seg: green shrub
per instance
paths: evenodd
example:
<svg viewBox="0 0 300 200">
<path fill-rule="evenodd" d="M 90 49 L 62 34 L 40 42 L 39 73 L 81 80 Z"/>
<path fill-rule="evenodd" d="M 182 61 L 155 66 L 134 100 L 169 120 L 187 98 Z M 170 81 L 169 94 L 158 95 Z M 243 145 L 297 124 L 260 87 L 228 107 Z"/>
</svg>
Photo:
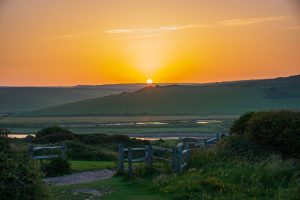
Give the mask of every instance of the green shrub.
<svg viewBox="0 0 300 200">
<path fill-rule="evenodd" d="M 57 126 L 51 126 L 46 128 L 45 128 L 37 132 L 36 136 L 37 138 L 53 134 L 72 134 L 72 132 L 71 132 L 67 129 Z"/>
<path fill-rule="evenodd" d="M 53 143 L 57 143 L 62 142 L 68 140 L 73 140 L 77 138 L 73 135 L 75 134 L 69 133 L 54 133 L 56 134 L 51 134 L 40 137 L 35 138 L 33 141 L 35 143 L 44 144 Z"/>
<path fill-rule="evenodd" d="M 71 141 L 67 141 L 69 142 L 66 142 L 67 149 L 67 153 L 68 157 L 73 159 L 76 160 L 105 160 L 112 161 L 117 159 L 117 152 L 100 146 L 92 145 L 94 146 L 82 144 L 81 142 Z"/>
<path fill-rule="evenodd" d="M 300 112 L 292 111 L 273 111 L 269 112 L 261 112 L 257 113 L 251 117 L 247 123 L 246 129 L 246 133 L 248 137 L 265 149 L 269 149 L 276 152 L 288 157 L 295 157 L 300 158 Z"/>
<path fill-rule="evenodd" d="M 300 158 L 300 112 L 296 111 L 286 110 L 282 110 L 280 111 L 271 111 L 246 113 L 246 114 L 242 116 L 236 121 L 234 123 L 230 130 L 232 134 L 237 135 L 242 135 L 245 137 L 245 141 L 250 140 L 247 142 L 253 141 L 254 146 L 259 145 L 259 148 L 263 150 L 270 150 L 274 152 L 279 153 L 285 157 L 289 157 Z"/>
<path fill-rule="evenodd" d="M 237 159 L 245 161 L 246 160 L 250 162 L 252 162 L 264 159 L 269 156 L 273 152 L 262 149 L 258 144 L 257 144 L 251 140 L 249 138 L 242 135 L 234 135 L 227 137 L 220 141 L 217 146 L 215 146 L 213 150 L 214 150 L 216 155 L 220 161 L 233 159 Z"/>
<path fill-rule="evenodd" d="M 247 127 L 247 123 L 252 116 L 254 116 L 255 112 L 248 112 L 243 115 L 241 116 L 240 117 L 238 120 L 234 121 L 233 125 L 230 128 L 230 133 L 233 134 L 237 134 L 239 135 L 244 134 Z"/>
<path fill-rule="evenodd" d="M 67 159 L 61 158 L 58 158 L 51 160 L 48 162 L 47 162 L 41 166 L 43 171 L 46 175 L 47 177 L 52 176 L 59 176 L 72 173 L 71 172 L 71 164 Z"/>
<path fill-rule="evenodd" d="M 5 152 L 10 151 L 9 142 L 9 138 L 7 137 L 9 132 L 7 129 L 4 129 L 0 128 L 0 152 Z"/>
<path fill-rule="evenodd" d="M 46 186 L 42 180 L 42 175 L 40 171 L 39 166 L 33 161 L 29 159 L 27 155 L 16 152 L 10 149 L 10 144 L 8 143 L 8 139 L 0 136 L 1 146 L 5 144 L 6 148 L 1 148 L 0 151 L 0 198 L 4 200 L 17 199 L 15 200 L 47 199 L 49 196 L 48 190 Z"/>
</svg>

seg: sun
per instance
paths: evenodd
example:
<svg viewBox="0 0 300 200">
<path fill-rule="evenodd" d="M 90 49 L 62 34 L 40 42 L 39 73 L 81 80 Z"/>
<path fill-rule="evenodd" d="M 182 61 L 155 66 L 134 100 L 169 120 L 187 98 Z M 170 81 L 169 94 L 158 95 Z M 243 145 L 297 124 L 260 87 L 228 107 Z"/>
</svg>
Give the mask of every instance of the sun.
<svg viewBox="0 0 300 200">
<path fill-rule="evenodd" d="M 146 82 L 148 84 L 152 84 L 153 83 L 152 79 L 148 78 Z"/>
</svg>

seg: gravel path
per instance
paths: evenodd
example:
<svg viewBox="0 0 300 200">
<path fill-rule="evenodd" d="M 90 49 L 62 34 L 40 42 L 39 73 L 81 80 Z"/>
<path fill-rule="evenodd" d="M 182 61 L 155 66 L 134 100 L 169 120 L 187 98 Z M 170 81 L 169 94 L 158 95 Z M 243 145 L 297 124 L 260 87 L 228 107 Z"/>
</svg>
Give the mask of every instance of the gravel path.
<svg viewBox="0 0 300 200">
<path fill-rule="evenodd" d="M 115 171 L 106 169 L 102 170 L 94 171 L 92 171 L 77 173 L 69 175 L 57 177 L 45 178 L 44 181 L 49 184 L 56 185 L 66 185 L 82 183 L 91 182 L 97 180 L 109 179 L 110 178 L 114 175 Z"/>
</svg>

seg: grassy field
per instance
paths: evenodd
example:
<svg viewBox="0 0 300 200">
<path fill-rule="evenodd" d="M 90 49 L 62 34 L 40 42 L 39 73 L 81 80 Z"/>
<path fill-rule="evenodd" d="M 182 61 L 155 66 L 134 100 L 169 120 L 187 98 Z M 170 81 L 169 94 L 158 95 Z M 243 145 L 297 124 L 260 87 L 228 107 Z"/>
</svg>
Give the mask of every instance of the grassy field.
<svg viewBox="0 0 300 200">
<path fill-rule="evenodd" d="M 80 184 L 65 186 L 60 186 L 52 187 L 51 190 L 57 200 L 76 200 L 89 199 L 118 200 L 122 199 L 135 200 L 166 200 L 170 199 L 168 195 L 162 195 L 158 193 L 154 192 L 149 189 L 149 181 L 152 181 L 146 179 L 133 181 L 131 182 L 125 181 L 120 177 L 114 177 L 114 178 L 107 180 L 96 181 L 91 183 Z"/>
<path fill-rule="evenodd" d="M 62 104 L 67 103 L 74 102 L 91 98 L 96 98 L 118 93 L 134 91 L 140 88 L 144 87 L 144 84 L 117 84 L 115 85 L 86 86 L 64 87 L 0 87 L 0 114 L 5 113 L 28 111 Z"/>
<path fill-rule="evenodd" d="M 171 195 L 173 200 L 196 200 L 200 199 L 211 200 L 248 200 L 252 199 L 263 200 L 269 199 L 284 200 L 298 200 L 300 195 L 299 185 L 300 181 L 299 160 L 283 158 L 279 155 L 264 150 L 247 139 L 238 136 L 232 137 L 230 136 L 211 149 L 204 151 L 193 152 L 188 170 L 184 173 L 180 175 L 175 175 L 163 174 L 155 177 L 152 183 L 154 188 L 159 192 Z"/>
<path fill-rule="evenodd" d="M 112 161 L 78 161 L 72 160 L 71 163 L 71 170 L 74 172 L 78 172 L 89 171 L 105 169 L 112 169 L 116 167 L 116 163 Z"/>
<path fill-rule="evenodd" d="M 189 134 L 189 135 L 200 134 L 204 135 L 214 133 L 227 132 L 228 128 L 232 122 L 238 116 L 234 115 L 224 115 L 216 116 L 218 115 L 194 116 L 140 116 L 118 117 L 4 117 L 0 122 L 0 126 L 8 129 L 13 133 L 35 133 L 41 129 L 52 125 L 56 125 L 64 127 L 77 134 L 99 133 L 112 134 L 127 134 L 127 135 L 140 137 L 153 135 L 158 137 L 163 136 L 183 136 Z"/>
<path fill-rule="evenodd" d="M 136 92 L 130 93 L 126 93 L 98 98 L 47 108 L 28 113 L 28 115 L 39 116 L 43 116 L 90 115 L 184 115 L 203 115 L 226 114 L 239 114 L 253 110 L 262 110 L 286 108 L 296 109 L 300 109 L 300 76 L 293 77 L 263 80 L 222 83 L 199 85 L 179 85 L 163 86 L 151 88 L 145 88 Z"/>
</svg>

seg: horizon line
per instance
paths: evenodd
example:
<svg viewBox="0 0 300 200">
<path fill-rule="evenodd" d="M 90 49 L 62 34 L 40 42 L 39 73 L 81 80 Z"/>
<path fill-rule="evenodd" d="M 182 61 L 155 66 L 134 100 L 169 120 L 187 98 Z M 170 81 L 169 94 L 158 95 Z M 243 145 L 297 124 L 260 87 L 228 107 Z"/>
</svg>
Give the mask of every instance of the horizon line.
<svg viewBox="0 0 300 200">
<path fill-rule="evenodd" d="M 0 85 L 0 88 L 58 88 L 87 87 L 107 86 L 112 85 L 132 85 L 139 84 L 150 85 L 150 84 L 139 82 L 129 82 L 125 83 L 115 83 L 95 84 L 86 84 L 66 85 L 44 85 L 46 86 L 38 85 L 26 85 L 22 86 L 18 85 Z M 230 80 L 219 81 L 205 82 L 157 82 L 153 82 L 152 85 L 167 84 L 175 84 L 173 85 L 180 84 L 186 84 L 184 85 L 193 84 L 213 84 L 218 83 L 237 82 L 246 81 L 265 80 L 269 79 L 286 78 L 295 76 L 299 76 L 300 74 L 291 74 L 293 75 L 281 76 L 276 76 L 265 78 L 242 79 Z"/>
</svg>

